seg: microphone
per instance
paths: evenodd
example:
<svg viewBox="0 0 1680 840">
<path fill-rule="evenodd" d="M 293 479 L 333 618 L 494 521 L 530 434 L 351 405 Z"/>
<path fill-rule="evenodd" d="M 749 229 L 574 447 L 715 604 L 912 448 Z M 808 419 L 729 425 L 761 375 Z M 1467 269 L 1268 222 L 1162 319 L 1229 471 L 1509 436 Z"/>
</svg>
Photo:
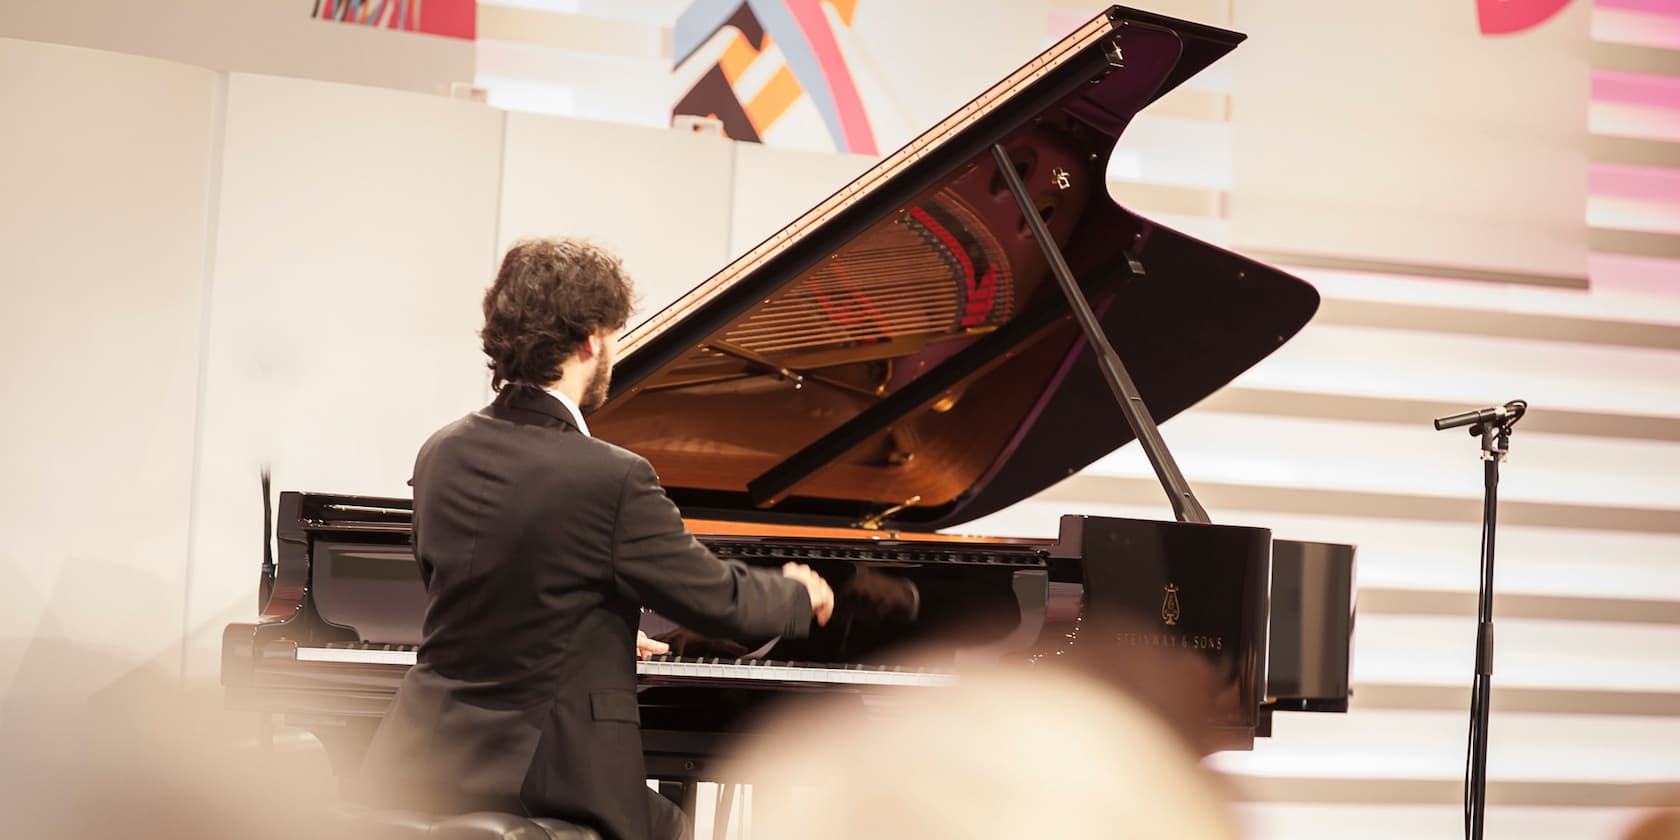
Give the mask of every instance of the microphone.
<svg viewBox="0 0 1680 840">
<path fill-rule="evenodd" d="M 1472 424 L 1478 426 L 1489 424 L 1514 423 L 1526 413 L 1527 403 L 1522 400 L 1513 400 L 1503 405 L 1459 413 L 1437 418 L 1433 420 L 1435 430 L 1444 430 Z"/>
</svg>

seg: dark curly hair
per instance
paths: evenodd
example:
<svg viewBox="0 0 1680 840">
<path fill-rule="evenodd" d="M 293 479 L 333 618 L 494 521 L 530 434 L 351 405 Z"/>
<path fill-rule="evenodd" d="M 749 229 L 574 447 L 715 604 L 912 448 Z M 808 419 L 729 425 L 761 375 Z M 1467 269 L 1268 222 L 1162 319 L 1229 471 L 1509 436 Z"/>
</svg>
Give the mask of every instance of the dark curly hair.
<svg viewBox="0 0 1680 840">
<path fill-rule="evenodd" d="M 497 276 L 483 298 L 484 325 L 480 333 L 484 353 L 489 357 L 493 388 L 499 392 L 505 384 L 540 389 L 560 377 L 560 366 L 598 329 L 618 330 L 626 325 L 634 304 L 634 289 L 618 258 L 600 247 L 574 239 L 537 239 L 518 242 L 505 255 Z"/>
</svg>

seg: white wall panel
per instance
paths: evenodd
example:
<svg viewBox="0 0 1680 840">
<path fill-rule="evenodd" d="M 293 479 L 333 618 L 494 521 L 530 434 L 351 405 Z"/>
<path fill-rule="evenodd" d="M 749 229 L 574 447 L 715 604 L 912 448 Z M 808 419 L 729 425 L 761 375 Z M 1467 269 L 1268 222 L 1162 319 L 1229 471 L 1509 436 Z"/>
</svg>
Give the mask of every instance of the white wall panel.
<svg viewBox="0 0 1680 840">
<path fill-rule="evenodd" d="M 1253 485 L 1480 499 L 1483 488 L 1479 441 L 1459 432 L 1436 432 L 1426 416 L 1409 425 L 1190 411 L 1163 424 L 1162 431 L 1184 471 L 1203 481 Z M 1510 467 L 1502 472 L 1501 500 L 1673 509 L 1680 527 L 1680 443 L 1640 440 L 1618 440 L 1523 432 L 1520 421 L 1512 438 Z M 1129 445 L 1087 467 L 1086 475 L 1154 477 L 1141 448 Z"/>
<path fill-rule="evenodd" d="M 0 429 L 0 647 L 0 690 L 9 724 L 22 725 L 37 696 L 63 690 L 77 703 L 127 680 L 172 680 L 177 677 L 205 268 L 215 76 L 207 71 L 157 60 L 0 38 L 0 288 L 0 391 L 7 409 Z"/>
<path fill-rule="evenodd" d="M 1497 652 L 1495 686 L 1680 693 L 1680 670 L 1670 667 L 1676 650 L 1680 650 L 1680 625 L 1665 625 L 1500 618 L 1496 613 Z M 1356 635 L 1355 680 L 1367 682 L 1468 686 L 1474 658 L 1475 621 L 1473 616 L 1405 616 L 1368 614 L 1361 617 Z M 1679 739 L 1670 742 L 1680 756 Z"/>
<path fill-rule="evenodd" d="M 476 45 L 476 86 L 486 89 L 490 105 L 512 111 L 571 116 L 663 129 L 670 124 L 670 106 L 682 92 L 673 76 L 669 56 L 608 55 L 551 48 L 545 45 L 498 40 L 482 31 Z M 584 29 L 599 19 L 579 17 Z"/>
<path fill-rule="evenodd" d="M 1680 261 L 1609 255 L 1589 256 L 1590 291 L 1418 277 L 1409 277 L 1324 269 L 1292 268 L 1290 272 L 1314 285 L 1324 298 L 1432 306 L 1491 313 L 1504 312 L 1647 323 L 1680 324 Z"/>
<path fill-rule="evenodd" d="M 481 405 L 486 375 L 475 334 L 481 319 L 479 301 L 493 269 L 502 114 L 462 101 L 275 77 L 233 74 L 229 81 L 211 321 L 189 589 L 189 674 L 213 676 L 221 626 L 253 615 L 261 531 L 259 468 L 272 464 L 276 489 L 405 495 L 415 452 L 430 431 Z"/>
<path fill-rule="evenodd" d="M 1413 840 L 1423 837 L 1458 837 L 1463 835 L 1463 812 L 1458 806 L 1264 803 L 1242 803 L 1236 807 L 1248 840 L 1344 840 L 1353 836 L 1370 840 Z M 1530 840 L 1537 837 L 1596 838 L 1608 839 L 1619 836 L 1634 815 L 1630 810 L 1553 807 L 1493 807 L 1489 811 L 1485 836 L 1491 840 Z"/>
<path fill-rule="evenodd" d="M 1680 15 L 1663 14 L 1659 3 L 1618 3 L 1593 3 L 1591 26 L 1593 40 L 1601 43 L 1634 45 L 1673 49 L 1680 48 Z"/>
<path fill-rule="evenodd" d="M 1319 393 L 1424 399 L 1478 406 L 1520 397 L 1537 410 L 1548 408 L 1680 417 L 1680 352 L 1661 350 L 1343 326 L 1313 323 L 1268 358 L 1235 380 L 1238 385 Z"/>
<path fill-rule="evenodd" d="M 1128 125 L 1117 144 L 1107 170 L 1106 177 L 1220 191 L 1228 190 L 1232 183 L 1232 127 L 1226 122 L 1157 116 L 1145 112 L 1136 116 Z"/>
<path fill-rule="evenodd" d="M 867 0 L 858 4 L 849 32 L 840 34 L 843 49 L 855 43 L 857 59 L 849 62 L 854 74 L 867 79 L 859 84 L 867 95 L 872 87 L 889 93 L 888 97 L 870 106 L 880 153 L 886 155 L 1034 57 L 1043 47 L 1047 7 L 1039 0 L 986 4 L 984 8 L 966 0 L 921 0 L 912 4 L 890 0 Z M 874 111 L 889 112 L 880 120 L 873 119 Z M 906 134 L 891 131 L 900 126 Z"/>
<path fill-rule="evenodd" d="M 874 164 L 875 159 L 866 156 L 825 154 L 742 143 L 736 145 L 735 179 L 731 202 L 730 258 L 734 258 L 749 250 L 847 184 Z"/>
<path fill-rule="evenodd" d="M 1680 142 L 1680 111 L 1656 105 L 1652 105 L 1612 102 L 1593 102 L 1589 108 L 1588 123 L 1589 129 L 1595 134 L 1644 139 L 1665 142 Z"/>
<path fill-rule="evenodd" d="M 1497 592 L 1508 594 L 1568 596 L 1591 598 L 1680 601 L 1680 534 L 1647 534 L 1506 524 L 1499 527 L 1496 563 Z M 1451 523 L 1401 519 L 1365 518 L 1249 510 L 1207 505 L 1215 522 L 1270 527 L 1277 538 L 1357 544 L 1358 587 L 1466 593 L 1476 591 L 1480 527 L 1474 522 Z M 1164 493 L 1158 505 L 1142 506 L 1107 504 L 1100 499 L 1072 499 L 1054 489 L 1047 496 L 1028 500 L 955 530 L 966 533 L 1042 538 L 1055 536 L 1058 517 L 1065 513 L 1170 520 Z"/>
<path fill-rule="evenodd" d="M 733 161 L 732 144 L 719 138 L 661 129 L 517 113 L 509 114 L 501 191 L 499 251 L 522 238 L 538 236 L 578 236 L 591 239 L 621 255 L 641 297 L 632 325 L 655 313 L 722 267 L 728 251 L 729 215 L 719 210 L 729 206 Z"/>
<path fill-rule="evenodd" d="M 1595 196 L 1589 199 L 1587 211 L 1587 221 L 1592 227 L 1676 235 L 1680 235 L 1680 205 L 1667 198 L 1638 199 Z"/>
<path fill-rule="evenodd" d="M 1233 0 L 1233 27 L 1251 37 L 1234 55 L 1232 223 L 1237 244 L 1276 252 L 1570 277 L 1586 275 L 1587 238 L 1581 210 L 1586 197 L 1587 130 L 1582 111 L 1589 95 L 1588 38 L 1589 3 L 1572 4 L 1540 27 L 1492 39 L 1479 33 L 1472 4 L 1415 1 L 1386 8 L 1380 26 L 1372 26 L 1366 5 L 1330 0 Z"/>
<path fill-rule="evenodd" d="M 1348 779 L 1352 778 L 1451 779 L 1463 777 L 1468 715 L 1455 712 L 1364 711 L 1350 715 L 1299 713 L 1276 714 L 1272 739 L 1258 742 L 1253 752 L 1217 754 L 1207 763 L 1222 770 L 1250 775 Z M 1642 782 L 1680 776 L 1680 719 L 1651 719 L 1494 712 L 1489 727 L 1489 781 L 1605 781 Z"/>
<path fill-rule="evenodd" d="M 1650 534 L 1506 524 L 1499 527 L 1496 563 L 1497 592 L 1503 594 L 1635 600 L 1646 599 L 1680 602 L 1680 534 Z M 1221 520 L 1270 525 L 1278 537 L 1358 544 L 1358 575 L 1361 588 L 1384 588 L 1468 593 L 1476 591 L 1480 528 L 1476 522 L 1444 523 L 1401 519 L 1367 519 L 1221 510 Z"/>
</svg>

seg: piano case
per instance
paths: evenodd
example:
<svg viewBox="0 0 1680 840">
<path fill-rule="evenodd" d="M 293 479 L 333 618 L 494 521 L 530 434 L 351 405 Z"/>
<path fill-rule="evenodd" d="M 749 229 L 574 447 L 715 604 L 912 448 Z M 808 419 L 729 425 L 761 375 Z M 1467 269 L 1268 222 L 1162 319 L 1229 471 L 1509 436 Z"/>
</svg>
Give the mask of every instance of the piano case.
<svg viewBox="0 0 1680 840">
<path fill-rule="evenodd" d="M 790 691 L 889 691 L 951 684 L 967 661 L 1122 660 L 1130 649 L 1194 650 L 1221 679 L 1207 716 L 1221 749 L 1245 749 L 1268 732 L 1271 709 L 1345 711 L 1354 598 L 1352 546 L 1273 540 L 1267 528 L 1201 522 L 1186 483 L 1167 496 L 1183 522 L 1064 515 L 1052 541 L 952 537 L 949 530 L 1028 498 L 1141 436 L 1169 488 L 1175 470 L 1152 425 L 1192 406 L 1270 354 L 1310 320 L 1319 296 L 1301 279 L 1147 220 L 1113 201 L 1105 178 L 1114 146 L 1134 114 L 1237 46 L 1243 35 L 1117 6 L 1097 16 L 626 335 L 608 401 L 588 419 L 594 435 L 648 457 L 695 532 L 719 554 L 757 563 L 808 562 L 836 584 L 843 612 L 813 639 L 739 655 L 759 640 L 696 640 L 685 654 L 642 663 L 644 728 L 651 774 L 696 779 L 762 696 Z M 424 599 L 408 548 L 409 501 L 286 492 L 280 497 L 278 561 L 264 564 L 259 620 L 226 628 L 222 674 L 230 705 L 284 714 L 322 734 L 341 772 L 350 772 L 416 649 Z M 1136 400 L 1116 400 L 1115 368 L 1134 386 Z M 892 594 L 908 582 L 917 594 L 913 613 Z M 895 655 L 916 648 L 914 666 Z"/>
</svg>

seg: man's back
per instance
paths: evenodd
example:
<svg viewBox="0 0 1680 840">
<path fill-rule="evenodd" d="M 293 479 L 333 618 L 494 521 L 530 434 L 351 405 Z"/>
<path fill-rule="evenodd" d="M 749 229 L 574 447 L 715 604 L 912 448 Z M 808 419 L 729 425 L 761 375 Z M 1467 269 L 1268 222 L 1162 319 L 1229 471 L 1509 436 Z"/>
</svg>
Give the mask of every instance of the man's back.
<svg viewBox="0 0 1680 840">
<path fill-rule="evenodd" d="M 611 838 L 647 837 L 648 812 L 635 687 L 635 645 L 640 606 L 648 605 L 701 632 L 745 636 L 804 635 L 812 610 L 802 583 L 716 559 L 688 534 L 645 459 L 585 435 L 565 404 L 540 390 L 510 387 L 491 406 L 443 428 L 423 446 L 415 466 L 415 551 L 429 599 L 421 651 L 369 753 L 363 776 L 386 804 L 445 813 L 489 808 L 590 823 Z"/>
<path fill-rule="evenodd" d="M 611 564 L 616 515 L 624 481 L 637 456 L 581 434 L 569 426 L 519 422 L 517 405 L 553 398 L 541 396 L 502 400 L 485 411 L 468 415 L 434 435 L 420 451 L 414 473 L 416 556 L 429 597 L 419 661 L 452 678 L 496 681 L 509 690 L 530 690 L 538 700 L 550 694 L 580 630 L 601 634 L 608 627 L 583 625 L 599 610 L 624 614 L 634 640 L 635 604 L 614 603 Z M 633 688 L 633 661 L 613 661 L 621 688 Z"/>
</svg>

